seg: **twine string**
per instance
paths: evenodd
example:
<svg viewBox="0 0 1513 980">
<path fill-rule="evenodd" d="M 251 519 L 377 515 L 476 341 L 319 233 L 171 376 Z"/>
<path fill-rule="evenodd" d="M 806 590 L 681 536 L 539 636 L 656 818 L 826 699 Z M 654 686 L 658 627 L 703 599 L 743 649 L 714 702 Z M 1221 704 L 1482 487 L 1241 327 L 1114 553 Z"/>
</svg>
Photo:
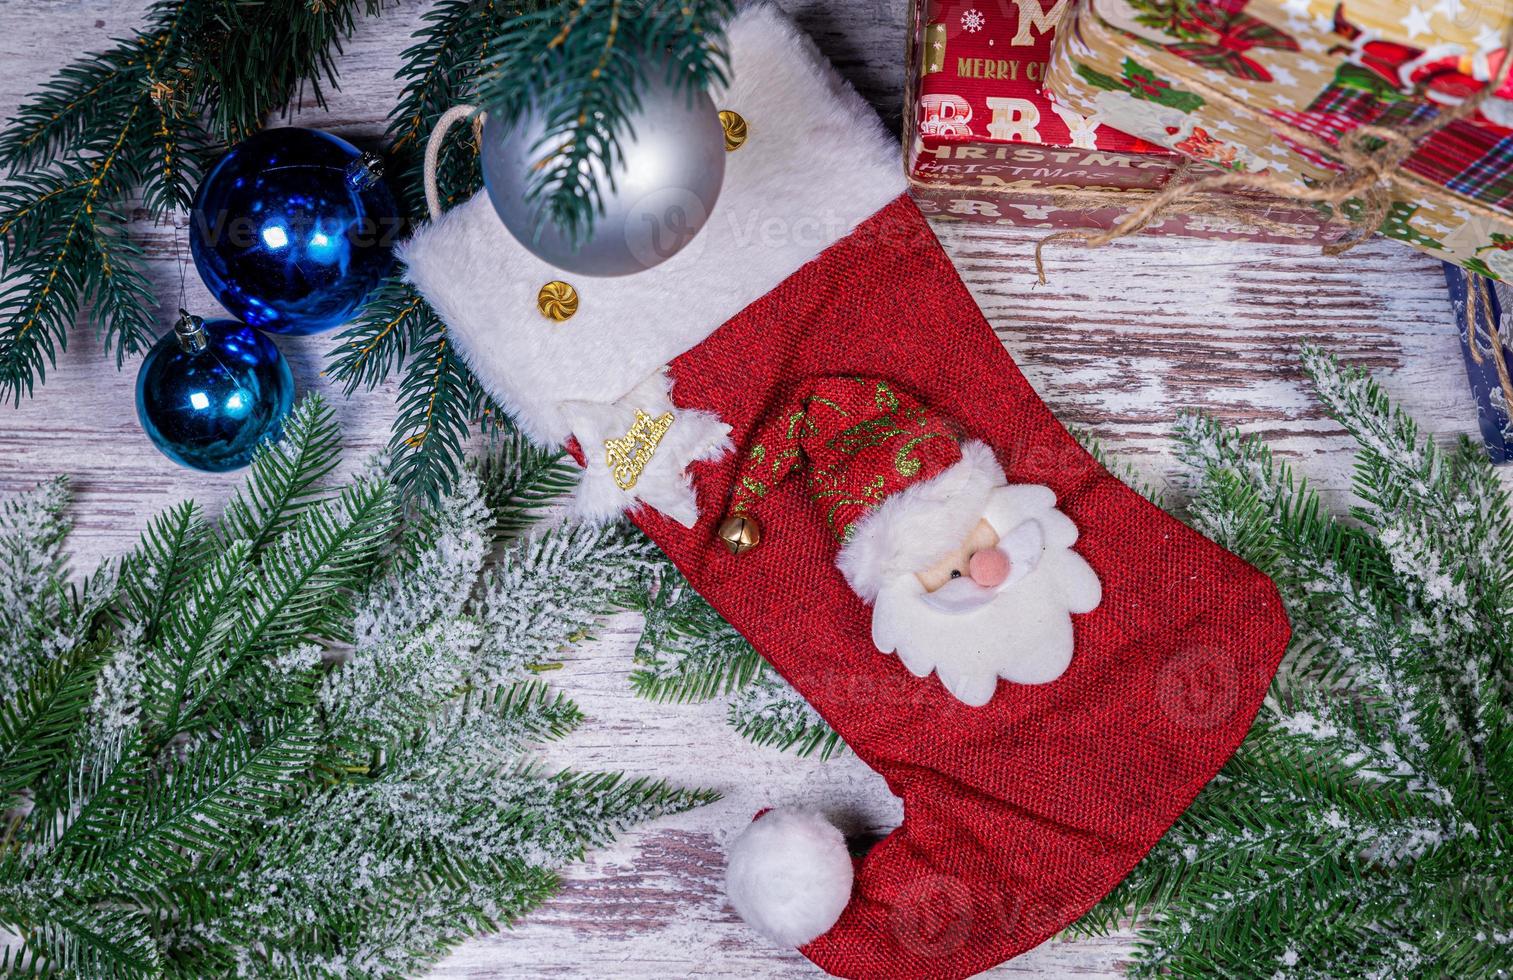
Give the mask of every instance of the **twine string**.
<svg viewBox="0 0 1513 980">
<path fill-rule="evenodd" d="M 1095 248 L 1140 231 L 1175 204 L 1199 194 L 1234 189 L 1261 191 L 1286 200 L 1337 205 L 1356 197 L 1364 204 L 1344 237 L 1323 247 L 1324 254 L 1339 255 L 1375 234 L 1391 212 L 1393 180 L 1404 178 L 1400 168 L 1425 139 L 1446 126 L 1469 117 L 1506 82 L 1513 64 L 1513 55 L 1505 58 L 1483 88 L 1458 104 L 1441 110 L 1434 117 L 1402 129 L 1365 124 L 1343 133 L 1335 145 L 1310 132 L 1269 119 L 1267 124 L 1282 127 L 1291 141 L 1342 163 L 1343 172 L 1312 187 L 1300 187 L 1290 179 L 1272 174 L 1226 173 L 1189 181 L 1170 180 L 1165 188 L 1105 230 L 1071 229 L 1056 232 L 1040 240 L 1035 247 L 1035 264 L 1040 284 L 1047 282 L 1043 257 L 1045 246 L 1057 241 L 1080 240 Z M 1243 112 L 1257 111 L 1232 96 L 1193 78 L 1183 81 L 1208 100 Z M 1513 49 L 1513 22 L 1504 32 L 1503 49 Z M 1424 182 L 1426 193 L 1437 193 L 1440 188 Z M 1490 211 L 1470 203 L 1473 210 Z"/>
<path fill-rule="evenodd" d="M 434 221 L 442 215 L 442 209 L 437 180 L 441 150 L 448 130 L 457 122 L 473 115 L 474 139 L 481 144 L 481 128 L 484 116 L 475 105 L 459 104 L 447 109 L 438 119 L 427 141 L 423 165 L 423 182 L 429 217 Z"/>
<path fill-rule="evenodd" d="M 1494 314 L 1487 279 L 1478 275 L 1468 275 L 1467 304 L 1467 345 L 1474 363 L 1479 366 L 1484 364 L 1487 356 L 1483 354 L 1479 342 L 1478 335 L 1484 332 L 1488 350 L 1504 396 L 1505 407 L 1508 412 L 1513 412 L 1513 380 L 1504 351 L 1497 318 Z"/>
</svg>

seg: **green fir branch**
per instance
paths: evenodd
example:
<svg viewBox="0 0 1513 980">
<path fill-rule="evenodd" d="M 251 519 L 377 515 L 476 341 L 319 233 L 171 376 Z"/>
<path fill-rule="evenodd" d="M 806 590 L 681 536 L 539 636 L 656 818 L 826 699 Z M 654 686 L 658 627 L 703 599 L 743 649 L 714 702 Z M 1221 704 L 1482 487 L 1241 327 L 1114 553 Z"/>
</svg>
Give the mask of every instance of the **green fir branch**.
<svg viewBox="0 0 1513 980">
<path fill-rule="evenodd" d="M 765 663 L 750 644 L 703 599 L 669 561 L 658 569 L 656 586 L 639 605 L 645 623 L 633 657 L 638 668 L 631 673 L 632 688 L 639 696 L 661 702 L 703 701 L 740 692 L 766 669 Z"/>
<path fill-rule="evenodd" d="M 8 126 L 0 135 L 0 166 L 13 173 L 38 166 L 56 152 L 80 141 L 93 131 L 98 117 L 116 105 L 135 96 L 144 76 L 143 67 L 152 55 L 152 48 L 138 36 L 134 41 L 66 66 L 39 87 L 38 91 L 16 111 Z"/>
<path fill-rule="evenodd" d="M 527 531 L 542 515 L 542 511 L 573 490 L 579 478 L 579 469 L 568 458 L 564 451 L 543 449 L 516 428 L 503 428 L 489 443 L 487 452 L 478 457 L 477 472 L 486 502 L 494 516 L 493 532 L 497 539 L 512 539 Z"/>
<path fill-rule="evenodd" d="M 634 596 L 634 606 L 643 614 L 644 626 L 633 657 L 637 666 L 630 676 L 633 690 L 641 697 L 660 702 L 691 702 L 728 697 L 727 722 L 736 732 L 759 746 L 773 746 L 803 756 L 818 754 L 823 760 L 846 748 L 840 738 L 798 692 L 785 682 L 743 637 L 704 600 L 670 562 L 663 559 L 650 578 L 651 588 Z"/>
<path fill-rule="evenodd" d="M 163 615 L 162 638 L 156 648 L 160 655 L 149 657 L 144 669 L 146 683 L 141 705 L 144 723 L 165 738 L 177 732 L 185 697 L 224 654 L 227 641 L 243 614 L 246 597 L 245 574 L 253 553 L 248 541 L 236 540 L 226 544 L 216 557 L 198 569 L 180 590 L 178 602 Z"/>
<path fill-rule="evenodd" d="M 586 848 L 608 844 L 615 834 L 647 819 L 650 815 L 662 812 L 682 812 L 720 800 L 720 795 L 715 791 L 674 787 L 663 780 L 654 780 L 643 777 L 628 778 L 622 773 L 584 773 L 564 772 L 554 778 L 554 793 L 564 804 L 576 797 L 585 796 L 590 801 L 586 809 L 579 814 L 580 828 L 570 846 L 573 850 L 562 855 L 571 859 L 581 858 Z"/>
<path fill-rule="evenodd" d="M 527 200 L 544 202 L 540 218 L 564 230 L 571 239 L 584 240 L 604 208 L 604 191 L 593 175 L 611 171 L 623 161 L 623 143 L 633 132 L 633 117 L 640 107 L 640 91 L 652 80 L 670 83 L 678 92 L 696 92 L 727 80 L 728 60 L 720 31 L 735 10 L 732 0 L 578 0 L 572 3 L 531 3 L 501 31 L 489 61 L 491 74 L 482 88 L 482 104 L 508 126 L 537 111 L 543 120 L 543 133 L 534 149 L 543 159 L 527 191 Z M 519 84 L 521 78 L 534 79 L 530 87 Z"/>
<path fill-rule="evenodd" d="M 229 649 L 191 684 L 180 719 L 195 718 L 253 656 L 283 646 L 342 634 L 344 627 L 335 616 L 345 608 L 333 599 L 360 586 L 367 572 L 378 564 L 383 542 L 395 531 L 398 512 L 391 486 L 378 480 L 343 487 L 338 496 L 306 509 L 262 557 L 254 587 L 230 631 Z"/>
<path fill-rule="evenodd" d="M 262 719 L 254 732 L 245 731 L 241 726 L 227 726 L 182 764 L 173 767 L 173 778 L 153 786 L 144 797 L 139 788 L 116 781 L 118 792 L 93 798 L 106 804 L 90 807 L 87 818 L 76 819 L 60 844 L 60 851 L 76 850 L 80 855 L 71 866 L 85 870 L 113 869 L 124 885 L 149 887 L 162 880 L 189 873 L 194 855 L 235 848 L 248 824 L 275 813 L 311 765 L 320 742 L 310 714 L 295 712 L 281 718 Z M 118 764 L 135 776 L 148 768 L 127 756 Z"/>
<path fill-rule="evenodd" d="M 213 550 L 210 531 L 195 501 L 180 502 L 152 519 L 137 546 L 121 563 L 119 602 L 115 612 L 120 623 L 143 623 L 143 641 L 153 642 L 167 612 L 174 605 L 188 580 L 207 562 Z"/>
<path fill-rule="evenodd" d="M 560 692 L 554 692 L 546 682 L 532 679 L 498 687 L 491 692 L 481 692 L 472 703 L 479 710 L 491 714 L 502 724 L 516 728 L 522 738 L 549 740 L 561 739 L 578 727 L 584 717 L 576 705 Z"/>
<path fill-rule="evenodd" d="M 551 497 L 561 460 L 515 445 L 490 461 L 488 490 L 470 467 L 442 498 L 401 522 L 392 485 L 378 469 L 347 487 L 323 487 L 339 440 L 326 407 L 313 400 L 298 407 L 280 445 L 266 450 L 218 527 L 187 502 L 152 521 L 132 555 L 71 591 L 60 546 L 67 527 L 63 483 L 0 504 L 0 569 L 13 573 L 0 614 L 8 663 L 41 665 L 12 675 L 16 690 L 0 704 L 0 792 L 8 802 L 0 865 L 0 926 L 17 937 L 0 965 L 15 976 L 389 976 L 422 971 L 466 937 L 516 920 L 556 890 L 555 869 L 635 823 L 711 801 L 713 794 L 615 774 L 547 773 L 531 760 L 538 744 L 570 732 L 582 718 L 576 705 L 532 673 L 531 664 L 593 628 L 649 570 L 651 545 L 621 528 L 550 530 L 514 541 L 489 568 L 500 514 L 518 525 Z"/>
<path fill-rule="evenodd" d="M 222 541 L 248 541 L 249 557 L 257 555 L 273 539 L 284 532 L 295 518 L 318 499 L 322 483 L 336 467 L 340 458 L 340 430 L 333 411 L 323 398 L 311 397 L 301 401 L 283 423 L 281 440 L 259 447 L 251 462 L 251 477 L 225 506 L 220 529 Z"/>
<path fill-rule="evenodd" d="M 218 3 L 214 20 L 203 25 L 181 57 L 191 63 L 213 133 L 225 144 L 241 140 L 262 128 L 264 117 L 307 91 L 316 105 L 324 108 L 323 84 L 336 87 L 338 79 L 336 60 L 355 27 L 358 13 L 375 16 L 383 10 L 380 0 L 264 0 L 258 4 Z"/>
<path fill-rule="evenodd" d="M 401 370 L 400 412 L 393 426 L 392 447 L 396 457 L 395 478 L 407 495 L 434 501 L 455 480 L 470 422 L 484 414 L 486 397 L 450 345 L 439 317 L 412 286 L 397 275 L 384 283 L 350 326 L 338 336 L 338 344 L 328 355 L 327 374 L 352 392 L 361 387 L 371 389 Z M 425 145 L 439 116 L 452 106 L 473 100 L 480 67 L 497 33 L 516 12 L 516 4 L 490 0 L 446 0 L 427 13 L 413 45 L 403 52 L 404 63 L 397 75 L 405 84 L 389 121 L 390 184 L 413 220 L 426 218 L 422 174 Z M 444 206 L 449 206 L 482 186 L 476 146 L 469 133 L 453 132 L 440 153 L 436 177 Z"/>
<path fill-rule="evenodd" d="M 1483 454 L 1463 445 L 1448 454 L 1432 444 L 1368 376 L 1311 348 L 1303 358 L 1321 400 L 1359 444 L 1356 491 L 1363 504 L 1342 521 L 1262 445 L 1201 418 L 1185 418 L 1177 430 L 1182 459 L 1192 477 L 1190 518 L 1197 527 L 1274 577 L 1294 626 L 1294 644 L 1252 732 L 1235 756 L 1135 870 L 1076 927 L 1080 933 L 1107 930 L 1135 916 L 1139 933 L 1132 975 L 1322 977 L 1505 975 L 1512 967 L 1513 848 L 1508 847 L 1513 758 L 1506 665 L 1513 647 L 1501 618 L 1511 598 L 1506 495 Z"/>
<path fill-rule="evenodd" d="M 443 328 L 439 328 L 415 349 L 399 388 L 399 402 L 390 445 L 394 459 L 393 478 L 409 495 L 435 502 L 453 485 L 469 430 L 469 422 L 485 398 Z"/>
<path fill-rule="evenodd" d="M 398 278 L 391 278 L 378 288 L 353 323 L 338 336 L 339 344 L 328 355 L 326 375 L 342 383 L 348 395 L 362 388 L 372 390 L 405 364 L 416 346 L 424 344 L 441 330 L 439 320 L 414 287 Z"/>
<path fill-rule="evenodd" d="M 426 217 L 421 177 L 425 146 L 439 117 L 454 105 L 474 103 L 482 71 L 498 35 L 519 12 L 521 4 L 512 0 L 443 0 L 424 15 L 422 27 L 414 36 L 417 42 L 402 53 L 404 64 L 396 75 L 405 85 L 390 117 L 387 131 L 390 153 L 398 165 L 400 194 L 413 218 Z M 452 133 L 441 150 L 437 168 L 438 189 L 444 209 L 477 190 L 481 183 L 477 146 L 468 130 Z"/>
<path fill-rule="evenodd" d="M 25 935 L 26 947 L 16 951 L 6 977 L 40 977 L 71 976 L 97 978 L 145 978 L 161 975 L 164 965 L 162 956 L 152 937 L 151 922 L 136 910 L 120 910 L 112 915 L 100 915 L 95 909 L 64 898 L 29 898 L 29 904 L 38 912 L 36 924 Z"/>
<path fill-rule="evenodd" d="M 728 722 L 739 734 L 758 745 L 775 747 L 803 757 L 816 754 L 823 760 L 847 748 L 840 737 L 802 696 L 763 661 L 758 677 L 742 689 L 731 702 L 728 712 Z"/>
<path fill-rule="evenodd" d="M 39 778 L 66 765 L 79 719 L 94 700 L 97 676 L 104 666 L 106 650 L 102 644 L 84 644 L 65 651 L 32 675 L 16 694 L 0 702 L 0 802 L 8 806 L 18 793 L 34 785 Z"/>
<path fill-rule="evenodd" d="M 482 653 L 483 676 L 494 682 L 517 671 L 552 663 L 560 650 L 587 636 L 599 617 L 630 605 L 649 573 L 660 561 L 660 554 L 647 538 L 626 526 L 565 525 L 521 539 L 510 546 L 496 569 L 484 577 L 478 608 L 485 631 Z"/>
</svg>

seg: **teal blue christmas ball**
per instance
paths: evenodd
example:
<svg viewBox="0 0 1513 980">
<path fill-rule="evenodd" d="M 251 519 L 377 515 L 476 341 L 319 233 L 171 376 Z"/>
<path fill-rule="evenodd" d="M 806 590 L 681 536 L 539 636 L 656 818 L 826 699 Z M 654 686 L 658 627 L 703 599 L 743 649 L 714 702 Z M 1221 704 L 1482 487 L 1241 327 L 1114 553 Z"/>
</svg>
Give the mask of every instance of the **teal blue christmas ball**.
<svg viewBox="0 0 1513 980">
<path fill-rule="evenodd" d="M 261 443 L 279 437 L 283 420 L 293 406 L 295 385 L 289 365 L 272 340 L 243 323 L 232 320 L 202 320 L 186 313 L 169 333 L 159 340 L 144 359 L 137 378 L 136 403 L 139 420 L 150 441 L 167 457 L 184 466 L 208 472 L 222 472 L 246 466 Z"/>
<path fill-rule="evenodd" d="M 231 314 L 258 329 L 281 334 L 312 334 L 347 323 L 393 266 L 392 247 L 402 227 L 398 207 L 383 178 L 381 159 L 325 132 L 290 126 L 261 131 L 231 148 L 210 170 L 197 191 L 191 215 L 190 248 L 198 271 L 209 290 Z"/>
</svg>

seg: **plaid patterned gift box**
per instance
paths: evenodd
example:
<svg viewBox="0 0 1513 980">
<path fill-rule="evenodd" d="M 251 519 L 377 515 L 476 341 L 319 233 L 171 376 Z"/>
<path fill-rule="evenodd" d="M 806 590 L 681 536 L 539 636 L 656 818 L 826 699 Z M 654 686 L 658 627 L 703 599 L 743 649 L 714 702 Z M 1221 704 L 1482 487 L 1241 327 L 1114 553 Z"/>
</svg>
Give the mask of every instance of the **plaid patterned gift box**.
<svg viewBox="0 0 1513 980">
<path fill-rule="evenodd" d="M 1425 160 L 1412 162 L 1414 170 L 1432 178 L 1441 178 L 1449 189 L 1507 210 L 1513 203 L 1513 133 L 1496 138 L 1481 130 L 1470 134 L 1454 133 L 1437 134 L 1430 142 L 1439 152 Z"/>
<path fill-rule="evenodd" d="M 1380 232 L 1493 279 L 1513 279 L 1513 251 L 1502 245 L 1513 237 L 1513 85 L 1507 76 L 1508 38 L 1513 35 L 1513 3 L 1458 0 L 1463 16 L 1451 18 L 1444 3 L 1426 13 L 1421 6 L 1382 0 L 1076 0 L 1061 23 L 1046 86 L 1078 112 L 1099 114 L 1125 131 L 1276 188 L 1292 184 L 1308 195 L 1346 171 L 1379 179 L 1393 201 Z M 1373 163 L 1358 151 L 1393 155 L 1408 130 L 1417 134 L 1400 163 L 1377 170 L 1350 170 Z M 1370 213 L 1357 197 L 1335 205 L 1345 217 Z M 1369 125 L 1365 139 L 1345 135 Z M 1455 108 L 1474 97 L 1475 107 Z"/>
</svg>

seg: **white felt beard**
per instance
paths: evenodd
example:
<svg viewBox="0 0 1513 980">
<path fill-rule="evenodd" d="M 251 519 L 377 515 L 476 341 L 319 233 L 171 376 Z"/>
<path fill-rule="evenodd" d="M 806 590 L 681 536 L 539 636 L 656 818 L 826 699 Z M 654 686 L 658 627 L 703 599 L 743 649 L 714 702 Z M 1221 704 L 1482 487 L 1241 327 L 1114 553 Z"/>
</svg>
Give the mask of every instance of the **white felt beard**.
<svg viewBox="0 0 1513 980">
<path fill-rule="evenodd" d="M 966 611 L 935 609 L 926 600 L 925 588 L 913 574 L 896 575 L 882 587 L 873 607 L 872 641 L 881 652 L 896 653 L 909 671 L 922 678 L 933 671 L 951 694 L 972 707 L 989 703 L 1000 679 L 1025 684 L 1048 683 L 1061 675 L 1072 660 L 1074 641 L 1071 614 L 1089 612 L 1101 602 L 1101 586 L 1095 573 L 1072 548 L 1078 535 L 1075 524 L 1055 506 L 1055 495 L 1049 488 L 1037 485 L 1010 485 L 991 491 L 983 516 L 1003 540 L 1012 539 L 1028 521 L 1038 525 L 1044 548 L 1033 568 L 1002 587 L 991 601 Z"/>
</svg>

